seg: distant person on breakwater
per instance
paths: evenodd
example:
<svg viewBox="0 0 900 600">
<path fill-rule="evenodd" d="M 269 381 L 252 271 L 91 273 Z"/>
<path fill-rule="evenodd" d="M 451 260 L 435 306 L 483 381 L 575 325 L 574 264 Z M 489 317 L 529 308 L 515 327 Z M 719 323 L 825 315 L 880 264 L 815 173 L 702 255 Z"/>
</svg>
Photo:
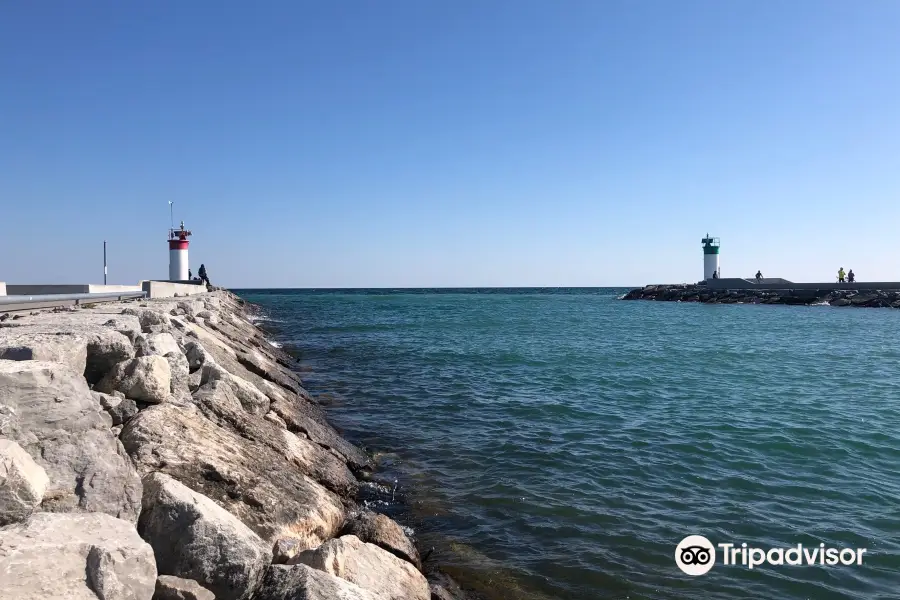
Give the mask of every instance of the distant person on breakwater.
<svg viewBox="0 0 900 600">
<path fill-rule="evenodd" d="M 847 274 L 847 279 L 849 283 L 854 283 L 855 281 L 855 275 L 852 269 L 851 268 Z"/>
<path fill-rule="evenodd" d="M 714 279 L 718 279 L 718 272 L 716 271 L 714 271 L 712 277 Z"/>
<path fill-rule="evenodd" d="M 198 275 L 201 281 L 207 285 L 211 285 L 210 281 L 209 281 L 206 269 L 205 264 L 201 264 L 200 269 L 199 267 Z"/>
<path fill-rule="evenodd" d="M 192 272 L 189 268 L 188 273 L 188 281 L 193 280 L 193 277 Z"/>
<path fill-rule="evenodd" d="M 763 277 L 762 273 L 758 269 L 758 271 L 755 276 L 758 284 L 759 283 L 760 283 Z"/>
<path fill-rule="evenodd" d="M 844 267 L 840 267 L 838 273 L 838 279 L 839 283 L 844 283 L 845 281 L 845 272 L 843 268 Z"/>
</svg>

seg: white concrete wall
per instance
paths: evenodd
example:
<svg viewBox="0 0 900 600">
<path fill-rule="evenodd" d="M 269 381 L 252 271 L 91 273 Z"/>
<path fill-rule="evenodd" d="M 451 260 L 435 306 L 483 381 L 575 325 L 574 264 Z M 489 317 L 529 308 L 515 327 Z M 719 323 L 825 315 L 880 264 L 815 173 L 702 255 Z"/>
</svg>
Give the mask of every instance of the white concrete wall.
<svg viewBox="0 0 900 600">
<path fill-rule="evenodd" d="M 179 283 L 160 281 L 142 281 L 142 290 L 148 293 L 149 298 L 167 298 L 177 296 L 186 296 L 207 293 L 207 289 L 206 285 L 197 285 L 189 283 Z"/>
<path fill-rule="evenodd" d="M 142 291 L 141 285 L 113 285 L 91 284 L 87 287 L 89 288 L 89 293 L 103 293 L 126 292 L 137 292 Z"/>
<path fill-rule="evenodd" d="M 5 282 L 0 282 L 0 296 L 5 296 L 7 292 L 6 291 L 6 286 Z"/>
</svg>

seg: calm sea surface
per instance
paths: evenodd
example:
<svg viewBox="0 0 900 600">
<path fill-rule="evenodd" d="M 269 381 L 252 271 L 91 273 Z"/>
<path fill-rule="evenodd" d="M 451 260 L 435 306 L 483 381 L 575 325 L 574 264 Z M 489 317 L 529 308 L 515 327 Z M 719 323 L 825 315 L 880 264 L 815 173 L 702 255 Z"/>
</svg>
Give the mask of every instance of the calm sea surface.
<svg viewBox="0 0 900 600">
<path fill-rule="evenodd" d="M 243 297 L 264 307 L 278 340 L 303 359 L 307 388 L 329 405 L 332 420 L 349 438 L 379 453 L 383 477 L 397 481 L 408 521 L 425 547 L 436 547 L 430 559 L 492 598 L 557 599 L 775 599 L 900 598 L 900 310 L 742 305 L 708 305 L 618 300 L 624 289 L 558 289 L 549 290 L 388 290 L 348 291 L 238 290 Z M 675 545 L 688 534 L 764 548 L 803 545 L 868 548 L 861 566 L 714 567 L 706 576 L 688 577 L 674 565 Z"/>
</svg>

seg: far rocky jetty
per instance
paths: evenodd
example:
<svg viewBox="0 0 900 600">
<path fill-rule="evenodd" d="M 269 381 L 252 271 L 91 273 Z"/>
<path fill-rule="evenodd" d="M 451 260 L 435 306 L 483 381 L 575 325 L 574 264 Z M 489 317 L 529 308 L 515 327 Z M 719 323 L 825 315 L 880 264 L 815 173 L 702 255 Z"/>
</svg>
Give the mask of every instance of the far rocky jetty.
<svg viewBox="0 0 900 600">
<path fill-rule="evenodd" d="M 678 284 L 674 285 L 650 285 L 632 290 L 623 296 L 623 300 L 644 300 L 705 303 L 710 304 L 763 304 L 848 306 L 878 308 L 900 308 L 900 291 L 862 290 L 844 289 L 840 290 L 828 289 L 735 289 L 711 289 L 701 284 Z"/>
<path fill-rule="evenodd" d="M 416 544 L 399 524 L 356 503 L 359 486 L 374 471 L 370 457 L 340 436 L 327 422 L 323 410 L 305 390 L 289 355 L 272 346 L 251 319 L 251 306 L 225 290 L 192 297 L 107 304 L 26 314 L 0 315 L 0 597 L 21 600 L 451 600 L 465 597 L 449 578 L 437 572 L 427 579 Z"/>
</svg>

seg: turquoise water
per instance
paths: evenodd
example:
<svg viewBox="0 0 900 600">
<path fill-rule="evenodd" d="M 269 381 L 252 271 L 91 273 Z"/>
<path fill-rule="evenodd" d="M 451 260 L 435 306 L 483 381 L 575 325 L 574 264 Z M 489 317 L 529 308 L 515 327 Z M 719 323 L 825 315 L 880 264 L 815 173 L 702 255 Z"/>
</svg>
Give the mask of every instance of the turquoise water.
<svg viewBox="0 0 900 600">
<path fill-rule="evenodd" d="M 238 291 L 243 297 L 264 307 L 279 332 L 274 336 L 302 358 L 308 389 L 329 404 L 330 417 L 352 439 L 380 453 L 385 477 L 396 478 L 411 524 L 424 545 L 436 547 L 431 559 L 492 598 L 560 599 L 627 598 L 818 599 L 900 597 L 900 310 L 742 305 L 710 305 L 617 300 L 625 290 L 368 291 Z M 688 534 L 758 547 L 827 546 L 866 548 L 862 566 L 716 567 L 701 577 L 684 576 L 674 563 L 675 545 Z"/>
</svg>

